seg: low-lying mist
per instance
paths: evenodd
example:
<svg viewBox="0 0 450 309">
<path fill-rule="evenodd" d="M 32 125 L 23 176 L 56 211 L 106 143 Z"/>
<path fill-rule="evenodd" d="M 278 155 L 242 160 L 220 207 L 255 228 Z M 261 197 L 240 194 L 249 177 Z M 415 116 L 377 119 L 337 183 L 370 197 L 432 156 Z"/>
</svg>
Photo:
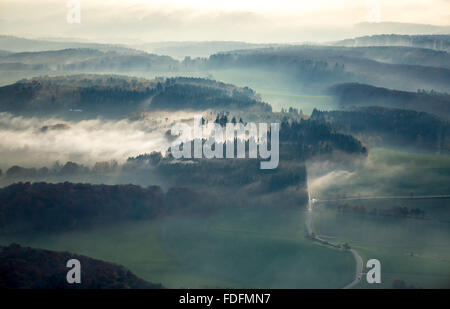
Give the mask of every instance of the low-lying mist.
<svg viewBox="0 0 450 309">
<path fill-rule="evenodd" d="M 90 120 L 74 121 L 67 121 L 56 118 L 49 118 L 37 117 L 27 118 L 6 113 L 0 113 L 0 151 L 2 159 L 0 164 L 0 168 L 7 168 L 13 165 L 19 165 L 27 167 L 48 166 L 58 161 L 62 163 L 73 161 L 81 164 L 92 165 L 96 162 L 115 160 L 119 163 L 123 162 L 129 157 L 156 151 L 164 153 L 169 147 L 171 142 L 165 134 L 176 121 L 193 119 L 194 113 L 186 112 L 175 112 L 171 113 L 155 112 L 136 119 L 108 120 L 99 118 Z"/>
<path fill-rule="evenodd" d="M 308 163 L 308 175 L 309 183 L 313 193 L 321 198 L 326 198 L 337 195 L 356 196 L 389 195 L 445 195 L 450 193 L 450 155 L 430 154 L 405 152 L 397 150 L 391 150 L 384 148 L 374 148 L 369 151 L 368 157 L 352 164 L 338 164 L 327 161 L 323 162 L 313 161 Z"/>
</svg>

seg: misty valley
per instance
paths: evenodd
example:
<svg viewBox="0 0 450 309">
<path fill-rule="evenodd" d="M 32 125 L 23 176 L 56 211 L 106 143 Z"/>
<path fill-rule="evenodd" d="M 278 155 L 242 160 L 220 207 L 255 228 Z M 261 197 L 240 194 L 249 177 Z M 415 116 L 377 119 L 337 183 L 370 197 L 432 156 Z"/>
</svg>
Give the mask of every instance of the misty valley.
<svg viewBox="0 0 450 309">
<path fill-rule="evenodd" d="M 301 288 L 450 288 L 450 35 L 423 35 L 412 36 L 378 35 L 319 44 L 257 44 L 230 42 L 155 43 L 145 46 L 26 39 L 13 36 L 0 36 L 0 287 L 5 288 Z M 185 135 L 182 149 L 200 155 L 178 156 L 173 150 L 174 143 L 182 134 L 173 130 L 178 123 L 189 127 L 199 121 L 217 129 L 204 136 Z M 70 257 L 81 260 L 83 284 L 77 286 L 66 282 L 66 262 Z M 247 128 L 257 123 L 260 135 L 246 133 L 221 139 L 216 136 L 230 124 Z M 369 283 L 366 279 L 369 259 L 381 261 L 381 283 Z M 269 152 L 277 164 L 266 170 L 259 166 L 269 158 L 260 151 Z M 205 158 L 205 144 L 213 141 L 215 156 Z"/>
</svg>

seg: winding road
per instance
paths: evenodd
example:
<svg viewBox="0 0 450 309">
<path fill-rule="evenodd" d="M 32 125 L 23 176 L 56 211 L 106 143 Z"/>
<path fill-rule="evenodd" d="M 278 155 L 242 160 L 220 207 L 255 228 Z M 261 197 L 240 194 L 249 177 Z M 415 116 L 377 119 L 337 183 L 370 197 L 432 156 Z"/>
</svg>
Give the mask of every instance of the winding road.
<svg viewBox="0 0 450 309">
<path fill-rule="evenodd" d="M 307 183 L 308 189 L 308 207 L 306 219 L 306 225 L 308 236 L 317 241 L 325 245 L 331 246 L 337 248 L 342 247 L 338 244 L 327 241 L 322 238 L 314 233 L 313 228 L 313 203 L 314 203 L 311 196 L 310 187 Z M 349 289 L 353 287 L 359 283 L 362 279 L 363 265 L 363 260 L 359 253 L 354 249 L 348 250 L 351 252 L 355 260 L 356 265 L 355 268 L 355 277 L 353 281 L 342 288 L 344 289 Z"/>
<path fill-rule="evenodd" d="M 363 196 L 342 198 L 332 199 L 326 199 L 320 200 L 312 199 L 312 195 L 310 189 L 309 182 L 308 185 L 308 209 L 306 219 L 306 225 L 308 236 L 316 241 L 329 246 L 337 248 L 341 247 L 339 244 L 333 243 L 326 240 L 315 234 L 313 230 L 313 204 L 320 202 L 330 202 L 348 200 L 360 200 L 383 199 L 449 199 L 450 195 L 422 195 L 412 196 L 414 195 L 404 196 L 399 195 L 397 196 Z M 344 287 L 342 289 L 349 289 L 355 286 L 361 281 L 363 273 L 363 260 L 359 253 L 354 249 L 348 250 L 351 252 L 355 260 L 356 265 L 355 268 L 355 279 Z"/>
<path fill-rule="evenodd" d="M 362 278 L 363 266 L 363 262 L 362 258 L 359 254 L 355 249 L 350 249 L 350 251 L 353 255 L 355 259 L 356 263 L 355 274 L 355 279 L 350 283 L 343 288 L 344 289 L 349 289 L 351 288 L 360 282 Z"/>
</svg>

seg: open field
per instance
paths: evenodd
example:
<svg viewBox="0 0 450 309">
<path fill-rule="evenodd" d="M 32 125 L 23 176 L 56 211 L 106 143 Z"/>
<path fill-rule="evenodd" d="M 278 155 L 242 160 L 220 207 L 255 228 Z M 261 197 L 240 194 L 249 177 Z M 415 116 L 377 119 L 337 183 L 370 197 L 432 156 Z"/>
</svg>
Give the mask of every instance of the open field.
<svg viewBox="0 0 450 309">
<path fill-rule="evenodd" d="M 409 286 L 424 288 L 450 288 L 450 245 L 448 240 L 450 236 L 450 199 L 435 199 L 371 199 L 339 200 L 314 203 L 314 224 L 316 233 L 327 237 L 334 242 L 347 242 L 361 254 L 365 262 L 372 257 L 381 261 L 382 285 L 369 285 L 364 278 L 358 288 L 391 288 L 394 280 L 402 280 Z M 325 190 L 318 195 L 339 196 L 357 196 L 359 188 L 371 188 L 372 192 L 363 192 L 367 194 L 392 195 L 408 195 L 410 191 L 414 195 L 449 194 L 450 160 L 448 156 L 408 153 L 376 149 L 368 157 L 369 162 L 364 169 L 357 171 L 346 181 L 337 182 L 331 186 L 331 190 Z M 370 214 L 374 209 L 383 210 L 394 209 L 398 207 L 424 210 L 424 219 Z M 352 207 L 364 207 L 366 214 L 359 214 L 351 211 L 344 213 L 338 211 L 338 207 L 345 205 Z"/>
<path fill-rule="evenodd" d="M 258 288 L 340 288 L 352 280 L 354 265 L 353 258 L 349 252 L 332 249 L 315 244 L 305 238 L 303 210 L 254 210 L 225 211 L 212 217 L 192 218 L 170 218 L 155 222 L 143 222 L 135 224 L 122 224 L 117 226 L 86 231 L 26 238 L 17 238 L 1 239 L 2 244 L 17 242 L 23 245 L 56 250 L 64 250 L 122 264 L 141 278 L 154 282 L 159 282 L 168 287 L 178 288 L 182 287 L 197 288 L 205 287 Z"/>
<path fill-rule="evenodd" d="M 285 74 L 277 72 L 268 72 L 253 70 L 248 70 L 228 69 L 226 70 L 216 70 L 210 72 L 211 76 L 215 79 L 243 87 L 248 86 L 260 94 L 263 100 L 271 104 L 274 111 L 280 111 L 282 108 L 287 109 L 290 107 L 296 108 L 306 114 L 310 115 L 314 108 L 321 110 L 329 110 L 337 107 L 333 102 L 331 97 L 323 95 L 308 95 L 301 92 L 300 85 L 295 83 L 292 79 L 287 78 Z"/>
<path fill-rule="evenodd" d="M 316 210 L 314 221 L 316 232 L 332 238 L 333 242 L 347 242 L 361 254 L 365 262 L 373 257 L 381 262 L 382 276 L 382 285 L 369 285 L 363 278 L 361 287 L 368 288 L 391 288 L 394 280 L 403 280 L 409 285 L 424 288 L 450 288 L 450 247 L 447 240 L 450 235 L 450 223 L 445 223 L 428 220 L 373 217 L 350 214 L 339 214 L 334 210 L 324 209 Z"/>
</svg>

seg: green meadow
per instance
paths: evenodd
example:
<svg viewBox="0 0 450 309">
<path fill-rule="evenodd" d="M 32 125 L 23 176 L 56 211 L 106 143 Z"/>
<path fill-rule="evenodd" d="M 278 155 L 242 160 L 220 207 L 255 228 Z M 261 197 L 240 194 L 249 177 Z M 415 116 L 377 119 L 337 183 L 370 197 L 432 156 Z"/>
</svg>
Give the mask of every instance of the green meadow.
<svg viewBox="0 0 450 309">
<path fill-rule="evenodd" d="M 29 237 L 1 238 L 1 244 L 16 242 L 26 246 L 67 251 L 121 264 L 142 278 L 152 282 L 158 282 L 171 288 L 339 288 L 350 282 L 354 275 L 354 260 L 349 252 L 320 246 L 305 238 L 304 213 L 299 209 L 282 210 L 276 209 L 230 209 L 209 217 L 173 217 L 149 222 L 129 223 L 77 232 Z"/>
<path fill-rule="evenodd" d="M 433 220 L 426 220 L 402 218 L 372 217 L 367 215 L 341 214 L 334 210 L 326 209 L 316 210 L 314 221 L 316 233 L 330 237 L 332 241 L 341 242 L 347 242 L 360 253 L 364 261 L 374 258 L 381 262 L 382 284 L 368 284 L 364 277 L 359 287 L 368 288 L 391 288 L 394 280 L 403 280 L 407 285 L 419 288 L 450 288 L 450 247 L 448 241 L 450 234 L 450 223 Z"/>
<path fill-rule="evenodd" d="M 296 108 L 306 114 L 311 114 L 314 108 L 321 110 L 326 110 L 333 109 L 335 106 L 331 97 L 324 95 L 310 95 L 303 93 L 300 89 L 300 84 L 296 84 L 295 80 L 289 79 L 284 72 L 271 72 L 260 70 L 249 70 L 228 69 L 224 70 L 216 70 L 210 72 L 211 78 L 243 87 L 247 86 L 252 89 L 257 93 L 260 94 L 263 101 L 270 103 L 274 111 L 280 111 L 282 108 L 287 109 L 290 107 Z"/>
<path fill-rule="evenodd" d="M 374 258 L 381 261 L 382 285 L 368 284 L 364 278 L 358 288 L 391 288 L 394 280 L 403 280 L 408 287 L 425 288 L 450 288 L 450 244 L 448 240 L 450 236 L 450 199 L 429 198 L 431 199 L 394 199 L 346 200 L 315 203 L 314 223 L 316 233 L 324 235 L 337 242 L 347 242 L 359 252 L 365 261 Z M 361 192 L 357 188 L 369 188 L 372 190 L 362 193 L 369 194 L 410 196 L 419 195 L 441 195 L 450 194 L 450 157 L 443 155 L 410 153 L 381 149 L 375 149 L 370 152 L 367 164 L 346 181 L 337 182 L 321 193 L 325 196 L 345 195 L 354 196 Z M 338 212 L 337 207 L 344 204 L 355 206 L 363 206 L 369 212 L 376 208 L 382 210 L 404 207 L 411 209 L 418 208 L 426 212 L 424 219 L 385 216 Z"/>
</svg>

